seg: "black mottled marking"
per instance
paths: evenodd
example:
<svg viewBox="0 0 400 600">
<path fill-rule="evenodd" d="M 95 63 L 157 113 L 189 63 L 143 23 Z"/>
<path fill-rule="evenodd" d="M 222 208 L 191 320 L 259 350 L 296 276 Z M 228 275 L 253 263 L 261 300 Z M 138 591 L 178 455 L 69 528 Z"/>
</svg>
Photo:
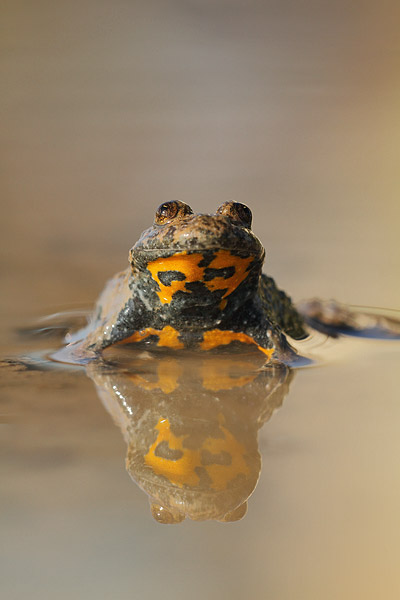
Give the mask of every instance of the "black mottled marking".
<svg viewBox="0 0 400 600">
<path fill-rule="evenodd" d="M 210 268 L 206 268 L 204 272 L 204 281 L 209 281 L 217 277 L 223 278 L 227 279 L 231 277 L 235 274 L 235 266 L 226 267 L 217 269 Z"/>
<path fill-rule="evenodd" d="M 208 266 L 214 259 L 216 255 L 216 251 L 210 250 L 208 251 L 204 251 L 202 260 L 198 263 L 198 267 L 203 268 Z"/>
<path fill-rule="evenodd" d="M 189 282 L 185 285 L 186 290 L 190 292 L 194 300 L 198 300 L 203 297 L 212 298 L 210 297 L 218 298 L 220 297 L 222 290 L 216 290 L 212 292 L 207 288 L 203 282 L 199 281 Z M 175 294 L 175 296 L 179 294 L 180 290 Z M 187 296 L 187 293 L 184 295 Z"/>
<path fill-rule="evenodd" d="M 165 440 L 158 444 L 155 450 L 155 456 L 169 460 L 173 461 L 177 461 L 183 457 L 183 451 L 178 449 L 171 449 L 168 444 L 169 443 Z"/>
<path fill-rule="evenodd" d="M 182 272 L 173 270 L 168 270 L 170 271 L 158 271 L 157 275 L 161 283 L 166 286 L 170 286 L 172 281 L 182 281 L 186 279 L 186 275 Z"/>
<path fill-rule="evenodd" d="M 207 489 L 211 487 L 213 482 L 210 476 L 207 472 L 205 468 L 197 466 L 195 469 L 195 473 L 199 478 L 198 487 L 201 489 Z"/>
<path fill-rule="evenodd" d="M 234 256 L 245 259 L 251 257 L 249 256 L 253 256 L 254 259 L 254 255 L 253 255 L 246 250 L 243 250 L 240 246 L 240 244 L 237 245 L 239 246 L 235 249 L 231 249 L 230 252 L 231 255 Z"/>
<path fill-rule="evenodd" d="M 227 465 L 225 466 L 231 465 L 232 461 L 232 457 L 227 451 L 222 451 L 217 454 L 212 453 L 206 449 L 201 452 L 201 461 L 204 466 L 216 464 L 223 465 Z"/>
<path fill-rule="evenodd" d="M 140 341 L 139 342 L 139 343 L 143 343 L 146 345 L 151 345 L 158 344 L 159 340 L 159 336 L 155 334 L 152 334 L 144 338 Z M 138 343 L 138 342 L 135 342 L 135 344 Z"/>
</svg>

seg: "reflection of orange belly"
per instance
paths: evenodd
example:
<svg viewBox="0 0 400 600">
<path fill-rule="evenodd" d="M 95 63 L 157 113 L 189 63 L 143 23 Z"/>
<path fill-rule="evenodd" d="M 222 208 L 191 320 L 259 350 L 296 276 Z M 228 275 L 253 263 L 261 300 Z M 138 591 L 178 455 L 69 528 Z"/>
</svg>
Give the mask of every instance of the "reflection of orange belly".
<svg viewBox="0 0 400 600">
<path fill-rule="evenodd" d="M 166 258 L 160 258 L 154 261 L 148 263 L 147 268 L 158 285 L 160 289 L 157 293 L 162 304 L 170 303 L 174 295 L 177 291 L 184 291 L 191 294 L 191 290 L 186 288 L 186 283 L 201 282 L 211 291 L 220 290 L 227 290 L 222 297 L 221 308 L 222 310 L 226 303 L 224 300 L 228 295 L 232 293 L 247 276 L 250 263 L 254 260 L 253 257 L 242 258 L 231 254 L 229 250 L 218 250 L 214 258 L 207 267 L 200 267 L 199 264 L 205 257 L 200 253 L 189 254 L 185 251 Z M 225 269 L 233 267 L 234 271 L 230 277 L 216 276 L 209 280 L 205 280 L 205 273 L 206 269 Z M 177 272 L 184 275 L 185 279 L 172 279 L 169 285 L 163 284 L 160 279 L 160 274 L 169 272 Z"/>
<path fill-rule="evenodd" d="M 171 432 L 168 418 L 160 418 L 156 427 L 158 435 L 145 457 L 145 463 L 158 475 L 162 475 L 173 484 L 179 487 L 186 485 L 192 487 L 199 486 L 201 469 L 206 472 L 210 481 L 210 487 L 216 491 L 225 490 L 230 482 L 240 475 L 248 476 L 249 468 L 244 458 L 245 448 L 222 424 L 223 418 L 221 415 L 219 429 L 222 434 L 221 438 L 206 438 L 201 447 L 195 449 L 185 447 L 184 441 L 189 435 L 176 436 Z M 167 442 L 170 451 L 179 451 L 174 459 L 163 457 L 156 453 L 162 442 Z M 216 457 L 225 456 L 225 461 L 212 462 L 212 455 Z"/>
</svg>

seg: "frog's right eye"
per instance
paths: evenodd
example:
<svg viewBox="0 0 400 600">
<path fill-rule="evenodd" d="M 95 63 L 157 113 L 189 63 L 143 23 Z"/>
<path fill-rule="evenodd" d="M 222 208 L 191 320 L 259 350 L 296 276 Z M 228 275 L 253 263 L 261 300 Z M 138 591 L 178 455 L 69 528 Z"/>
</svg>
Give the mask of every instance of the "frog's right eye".
<svg viewBox="0 0 400 600">
<path fill-rule="evenodd" d="M 241 225 L 250 229 L 252 221 L 252 214 L 250 209 L 245 205 L 241 203 L 229 201 L 221 205 L 216 212 L 216 214 L 227 216 L 230 220 Z"/>
<path fill-rule="evenodd" d="M 157 210 L 155 217 L 155 224 L 161 225 L 165 224 L 178 217 L 183 217 L 194 213 L 190 206 L 180 201 L 171 201 L 161 204 Z"/>
</svg>

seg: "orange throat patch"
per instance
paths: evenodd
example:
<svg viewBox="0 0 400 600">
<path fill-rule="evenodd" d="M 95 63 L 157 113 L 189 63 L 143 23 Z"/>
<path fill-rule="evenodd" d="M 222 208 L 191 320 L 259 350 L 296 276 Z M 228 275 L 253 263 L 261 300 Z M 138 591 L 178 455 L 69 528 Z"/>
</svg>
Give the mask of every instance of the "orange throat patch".
<svg viewBox="0 0 400 600">
<path fill-rule="evenodd" d="M 222 297 L 220 309 L 223 309 L 226 304 L 226 298 L 245 280 L 249 273 L 248 268 L 254 257 L 249 257 L 243 258 L 233 255 L 227 250 L 218 250 L 214 258 L 207 267 L 200 267 L 199 264 L 204 258 L 203 254 L 199 253 L 188 254 L 186 251 L 180 252 L 172 256 L 155 260 L 148 263 L 147 268 L 158 285 L 160 289 L 157 293 L 162 304 L 169 304 L 177 291 L 184 291 L 191 294 L 191 290 L 186 288 L 186 283 L 201 282 L 211 291 L 220 290 L 226 290 Z M 206 269 L 221 269 L 233 267 L 234 271 L 230 277 L 217 276 L 207 281 L 204 280 Z M 184 275 L 185 279 L 172 279 L 169 285 L 164 285 L 160 279 L 160 275 L 169 272 L 177 272 Z"/>
</svg>

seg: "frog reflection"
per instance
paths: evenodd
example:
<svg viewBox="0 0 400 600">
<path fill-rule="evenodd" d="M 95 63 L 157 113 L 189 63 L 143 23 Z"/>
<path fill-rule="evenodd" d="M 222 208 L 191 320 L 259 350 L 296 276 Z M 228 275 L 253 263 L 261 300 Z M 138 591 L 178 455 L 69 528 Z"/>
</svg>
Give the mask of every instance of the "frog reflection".
<svg viewBox="0 0 400 600">
<path fill-rule="evenodd" d="M 118 358 L 118 362 L 111 358 L 89 364 L 87 369 L 105 406 L 121 429 L 128 446 L 126 466 L 131 478 L 149 495 L 152 515 L 159 523 L 178 523 L 185 519 L 202 520 L 237 521 L 246 514 L 247 500 L 256 486 L 261 467 L 261 462 L 257 441 L 258 430 L 281 404 L 288 391 L 293 372 L 284 364 L 272 363 L 265 367 L 261 358 L 253 352 L 246 355 L 158 356 Z"/>
</svg>

